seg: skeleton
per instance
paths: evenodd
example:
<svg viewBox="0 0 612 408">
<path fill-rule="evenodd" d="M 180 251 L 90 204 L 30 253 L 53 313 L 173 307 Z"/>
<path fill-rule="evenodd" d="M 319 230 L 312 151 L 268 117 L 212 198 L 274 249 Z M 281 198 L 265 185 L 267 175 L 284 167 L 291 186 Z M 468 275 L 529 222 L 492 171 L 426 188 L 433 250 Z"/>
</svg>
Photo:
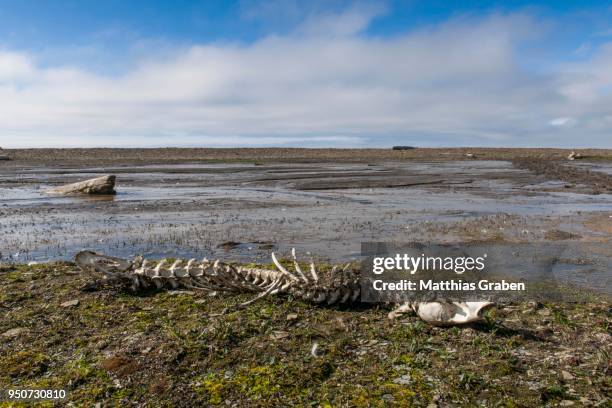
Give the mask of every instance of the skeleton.
<svg viewBox="0 0 612 408">
<path fill-rule="evenodd" d="M 294 250 L 291 251 L 294 271 L 290 271 L 281 264 L 273 252 L 271 256 L 277 270 L 243 266 L 204 259 L 198 262 L 194 259 L 184 260 L 178 259 L 171 263 L 165 259 L 154 263 L 139 256 L 133 261 L 103 255 L 90 251 L 79 252 L 74 260 L 82 270 L 103 273 L 106 283 L 122 286 L 134 292 L 147 289 L 178 288 L 208 291 L 214 293 L 251 293 L 256 295 L 250 300 L 240 304 L 235 308 L 243 308 L 260 299 L 271 295 L 284 294 L 312 303 L 329 305 L 355 303 L 360 301 L 361 287 L 358 273 L 350 268 L 350 263 L 342 267 L 335 266 L 330 273 L 323 276 L 317 272 L 315 265 L 311 261 L 309 271 L 303 271 L 298 262 Z M 482 320 L 482 313 L 495 304 L 491 302 L 455 302 L 436 301 L 432 302 L 406 302 L 390 313 L 389 318 L 393 319 L 407 312 L 414 312 L 423 320 L 433 325 L 444 326 L 467 324 Z M 96 281 L 93 286 L 97 287 L 100 282 Z"/>
</svg>

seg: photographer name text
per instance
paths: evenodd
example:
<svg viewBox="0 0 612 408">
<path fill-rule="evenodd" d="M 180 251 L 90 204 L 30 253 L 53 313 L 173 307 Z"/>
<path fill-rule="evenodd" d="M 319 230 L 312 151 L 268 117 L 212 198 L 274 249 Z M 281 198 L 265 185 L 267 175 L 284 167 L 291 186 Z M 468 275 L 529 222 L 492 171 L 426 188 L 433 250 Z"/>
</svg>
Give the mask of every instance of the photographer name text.
<svg viewBox="0 0 612 408">
<path fill-rule="evenodd" d="M 438 281 L 421 279 L 416 281 L 404 280 L 388 282 L 381 280 L 374 280 L 372 283 L 373 288 L 378 291 L 473 291 L 477 290 L 484 291 L 525 291 L 525 283 L 519 282 L 508 282 L 504 280 L 498 281 L 481 280 L 477 282 L 464 282 L 461 280 L 454 280 Z"/>
</svg>

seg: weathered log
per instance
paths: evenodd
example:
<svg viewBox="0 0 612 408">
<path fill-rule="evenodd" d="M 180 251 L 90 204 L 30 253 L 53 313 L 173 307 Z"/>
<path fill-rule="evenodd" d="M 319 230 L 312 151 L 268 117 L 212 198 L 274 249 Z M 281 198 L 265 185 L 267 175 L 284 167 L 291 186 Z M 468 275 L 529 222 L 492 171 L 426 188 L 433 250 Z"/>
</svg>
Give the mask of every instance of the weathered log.
<svg viewBox="0 0 612 408">
<path fill-rule="evenodd" d="M 114 194 L 116 193 L 114 189 L 116 176 L 112 175 L 104 176 L 58 187 L 47 190 L 46 192 L 50 194 Z"/>
<path fill-rule="evenodd" d="M 583 158 L 583 155 L 580 153 L 576 153 L 575 151 L 571 151 L 567 158 L 572 161 L 574 160 Z"/>
</svg>

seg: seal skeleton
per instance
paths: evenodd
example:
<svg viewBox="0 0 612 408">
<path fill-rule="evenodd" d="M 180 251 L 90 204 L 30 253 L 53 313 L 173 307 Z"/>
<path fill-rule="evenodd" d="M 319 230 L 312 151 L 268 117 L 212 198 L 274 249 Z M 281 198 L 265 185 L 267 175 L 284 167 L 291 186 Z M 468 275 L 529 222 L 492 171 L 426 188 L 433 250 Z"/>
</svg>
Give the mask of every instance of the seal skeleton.
<svg viewBox="0 0 612 408">
<path fill-rule="evenodd" d="M 350 263 L 342 267 L 336 266 L 324 277 L 317 272 L 314 262 L 310 262 L 310 268 L 306 272 L 301 269 L 293 248 L 292 255 L 294 271 L 290 271 L 281 264 L 273 252 L 272 260 L 277 269 L 268 269 L 236 265 L 219 261 L 189 259 L 170 262 L 166 259 L 154 262 L 138 257 L 133 261 L 104 255 L 89 251 L 81 251 L 75 256 L 75 261 L 82 270 L 103 273 L 107 282 L 120 285 L 134 291 L 145 290 L 151 288 L 181 288 L 201 290 L 220 293 L 251 293 L 256 294 L 252 299 L 236 306 L 241 308 L 269 295 L 286 294 L 310 303 L 331 305 L 360 302 L 361 286 L 358 273 L 350 268 Z M 492 302 L 455 302 L 436 301 L 432 302 L 406 302 L 390 313 L 388 317 L 393 318 L 407 312 L 414 312 L 423 320 L 434 325 L 444 326 L 466 324 L 482 320 L 482 312 L 492 306 Z"/>
</svg>

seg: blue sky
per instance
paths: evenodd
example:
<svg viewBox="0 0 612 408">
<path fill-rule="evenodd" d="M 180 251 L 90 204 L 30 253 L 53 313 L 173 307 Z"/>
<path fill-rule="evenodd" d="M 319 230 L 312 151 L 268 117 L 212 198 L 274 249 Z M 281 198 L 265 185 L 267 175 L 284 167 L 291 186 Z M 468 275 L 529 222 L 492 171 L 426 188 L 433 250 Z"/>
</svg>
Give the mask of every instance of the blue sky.
<svg viewBox="0 0 612 408">
<path fill-rule="evenodd" d="M 388 146 L 399 143 L 426 146 L 515 146 L 612 147 L 612 6 L 611 2 L 441 1 L 227 1 L 64 1 L 0 0 L 0 147 L 69 146 Z"/>
</svg>

